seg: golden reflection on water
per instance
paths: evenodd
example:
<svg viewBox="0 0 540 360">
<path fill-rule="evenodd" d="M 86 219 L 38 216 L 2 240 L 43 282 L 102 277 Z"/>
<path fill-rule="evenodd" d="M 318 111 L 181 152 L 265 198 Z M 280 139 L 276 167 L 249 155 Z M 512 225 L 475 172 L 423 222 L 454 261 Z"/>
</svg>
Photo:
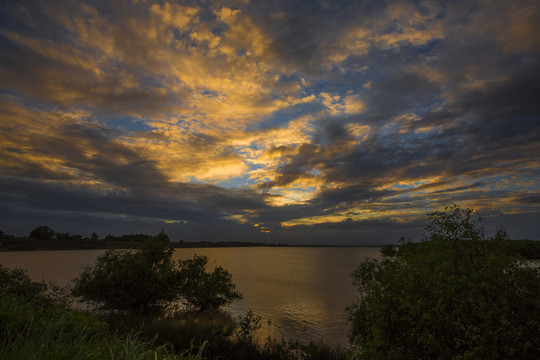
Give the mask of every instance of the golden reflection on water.
<svg viewBox="0 0 540 360">
<path fill-rule="evenodd" d="M 234 282 L 244 298 L 225 308 L 236 316 L 244 315 L 250 310 L 262 317 L 262 326 L 259 335 L 262 339 L 270 335 L 277 338 L 283 337 L 308 341 L 322 338 L 328 341 L 345 345 L 347 341 L 348 323 L 344 309 L 355 299 L 355 291 L 350 275 L 366 257 L 379 257 L 379 248 L 338 248 L 274 247 L 252 247 L 248 248 L 212 248 L 176 249 L 174 259 L 183 259 L 192 258 L 194 254 L 208 256 L 210 265 L 222 266 L 232 274 Z M 77 277 L 85 266 L 93 263 L 105 250 L 65 250 L 55 251 L 0 252 L 0 263 L 8 267 L 19 267 L 27 270 L 30 277 L 35 280 L 53 281 L 61 286 L 68 285 L 73 278 Z M 271 320 L 270 327 L 267 320 Z"/>
<path fill-rule="evenodd" d="M 0 252 L 0 263 L 7 267 L 13 268 L 17 267 L 26 270 L 31 279 L 38 281 L 42 280 L 55 282 L 58 286 L 65 286 L 70 284 L 72 279 L 76 278 L 82 271 L 85 266 L 93 264 L 100 255 L 104 254 L 105 250 L 52 250 L 48 251 L 32 251 L 10 252 Z"/>
<path fill-rule="evenodd" d="M 379 257 L 379 248 L 350 248 L 258 247 L 253 248 L 225 248 L 177 249 L 174 256 L 183 259 L 192 257 L 195 253 L 208 256 L 210 262 L 222 266 L 231 272 L 238 290 L 243 293 L 244 297 L 227 308 L 235 315 L 243 315 L 249 310 L 262 317 L 261 338 L 270 335 L 274 337 L 298 338 L 305 341 L 323 339 L 345 345 L 347 341 L 348 324 L 345 309 L 354 300 L 356 291 L 353 285 L 350 275 L 366 257 Z M 267 323 L 270 318 L 271 326 Z"/>
</svg>

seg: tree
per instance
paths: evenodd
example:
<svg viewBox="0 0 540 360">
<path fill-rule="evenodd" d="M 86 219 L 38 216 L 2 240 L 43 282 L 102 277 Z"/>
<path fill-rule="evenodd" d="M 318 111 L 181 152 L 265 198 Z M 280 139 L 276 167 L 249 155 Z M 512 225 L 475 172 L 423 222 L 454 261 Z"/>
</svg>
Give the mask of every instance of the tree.
<svg viewBox="0 0 540 360">
<path fill-rule="evenodd" d="M 161 311 L 172 303 L 184 299 L 186 303 L 201 310 L 215 309 L 241 297 L 231 280 L 231 276 L 224 268 L 216 267 L 212 273 L 207 273 L 205 269 L 208 259 L 202 256 L 195 256 L 193 260 L 189 260 L 176 262 L 172 260 L 173 249 L 169 247 L 170 243 L 169 237 L 162 231 L 156 236 L 150 238 L 142 248 L 133 250 L 109 250 L 102 256 L 98 258 L 93 266 L 86 267 L 82 273 L 74 282 L 73 295 L 104 310 L 132 311 L 145 314 Z"/>
<path fill-rule="evenodd" d="M 0 298 L 4 295 L 13 295 L 29 299 L 38 298 L 48 290 L 48 286 L 43 282 L 33 282 L 26 273 L 25 270 L 17 269 L 10 269 L 0 264 Z"/>
<path fill-rule="evenodd" d="M 30 232 L 30 238 L 32 238 L 42 240 L 50 240 L 54 239 L 55 231 L 51 228 L 48 226 L 39 226 Z"/>
<path fill-rule="evenodd" d="M 359 300 L 348 308 L 349 318 L 352 324 L 350 340 L 356 349 L 359 358 L 380 359 L 487 359 L 509 358 L 532 359 L 540 358 L 540 270 L 529 266 L 518 258 L 506 255 L 501 243 L 509 237 L 501 227 L 492 238 L 485 238 L 483 219 L 473 216 L 472 210 L 453 205 L 444 211 L 429 214 L 427 230 L 429 234 L 422 242 L 403 244 L 394 256 L 386 256 L 381 260 L 366 260 L 353 274 L 353 281 L 359 291 Z"/>
<path fill-rule="evenodd" d="M 169 246 L 169 237 L 162 231 L 148 242 L 141 249 L 131 250 L 110 250 L 100 257 L 93 266 L 86 267 L 80 276 L 76 279 L 72 293 L 83 301 L 89 302 L 105 310 L 133 311 L 145 314 L 160 311 L 169 304 L 179 298 L 181 287 L 180 275 L 171 258 L 173 251 Z"/>
<path fill-rule="evenodd" d="M 204 311 L 212 309 L 217 309 L 237 299 L 241 299 L 242 295 L 235 290 L 235 286 L 232 282 L 232 275 L 226 270 L 219 266 L 214 268 L 213 272 L 206 272 L 208 261 L 208 257 L 195 255 L 193 259 L 183 260 L 179 261 L 180 274 L 184 282 L 182 292 L 182 296 L 188 306 L 196 308 L 200 311 Z"/>
<path fill-rule="evenodd" d="M 55 235 L 56 240 L 70 240 L 71 236 L 70 232 L 66 233 L 57 232 Z"/>
</svg>

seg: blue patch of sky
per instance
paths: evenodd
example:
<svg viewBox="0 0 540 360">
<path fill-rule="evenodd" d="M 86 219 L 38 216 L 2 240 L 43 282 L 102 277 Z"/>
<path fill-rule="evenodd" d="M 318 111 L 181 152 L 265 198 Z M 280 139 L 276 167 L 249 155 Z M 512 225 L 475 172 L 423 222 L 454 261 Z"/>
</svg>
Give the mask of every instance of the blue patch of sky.
<svg viewBox="0 0 540 360">
<path fill-rule="evenodd" d="M 220 94 L 217 92 L 206 89 L 201 92 L 201 93 L 203 96 L 210 97 L 216 97 Z"/>
<path fill-rule="evenodd" d="M 260 121 L 247 127 L 247 131 L 253 131 L 257 130 L 284 127 L 291 121 L 303 115 L 317 111 L 323 109 L 323 105 L 316 103 L 310 102 L 312 103 L 307 103 L 297 104 L 291 107 L 284 109 L 276 111 L 270 116 L 264 118 Z"/>
<path fill-rule="evenodd" d="M 237 188 L 246 187 L 246 185 L 253 185 L 256 183 L 251 179 L 249 179 L 249 175 L 247 174 L 242 176 L 232 178 L 225 181 L 219 182 L 214 185 L 216 185 L 225 188 Z"/>
<path fill-rule="evenodd" d="M 211 184 L 224 188 L 238 188 L 245 187 L 249 185 L 254 185 L 256 182 L 249 178 L 249 173 L 241 176 L 231 178 L 223 181 L 211 182 Z M 199 180 L 194 177 L 190 177 L 188 182 L 194 184 L 209 184 L 208 180 Z"/>
<path fill-rule="evenodd" d="M 145 119 L 141 119 L 136 117 L 128 116 L 110 116 L 106 117 L 101 117 L 100 119 L 102 123 L 112 128 L 114 128 L 127 132 L 150 131 L 154 128 L 148 125 Z"/>
<path fill-rule="evenodd" d="M 28 97 L 23 95 L 16 92 L 5 89 L 0 89 L 0 98 L 8 102 L 15 102 L 21 105 L 27 109 L 33 109 L 43 111 L 52 111 L 60 109 L 58 105 L 47 102 L 41 101 L 36 98 Z"/>
<path fill-rule="evenodd" d="M 280 83 L 287 83 L 291 82 L 296 83 L 300 83 L 301 81 L 301 77 L 296 73 L 286 74 L 282 73 L 282 75 L 281 73 L 277 82 Z"/>
</svg>

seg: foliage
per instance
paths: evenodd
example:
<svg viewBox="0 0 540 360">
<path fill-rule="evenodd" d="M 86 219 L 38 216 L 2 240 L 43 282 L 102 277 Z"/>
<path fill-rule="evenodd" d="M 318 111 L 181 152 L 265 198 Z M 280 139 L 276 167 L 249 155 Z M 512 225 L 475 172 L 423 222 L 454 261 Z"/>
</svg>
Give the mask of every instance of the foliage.
<svg viewBox="0 0 540 360">
<path fill-rule="evenodd" d="M 32 238 L 33 238 L 41 240 L 50 240 L 54 239 L 55 231 L 51 228 L 48 226 L 40 226 L 32 230 L 29 235 L 31 239 Z"/>
<path fill-rule="evenodd" d="M 540 357 L 540 298 L 540 270 L 529 267 L 518 259 L 505 254 L 501 244 L 508 239 L 506 233 L 501 227 L 491 239 L 485 239 L 484 224 L 481 218 L 473 217 L 472 210 L 453 205 L 445 211 L 429 214 L 428 237 L 414 246 L 402 246 L 394 257 L 385 257 L 381 260 L 366 260 L 353 274 L 354 284 L 359 287 L 359 301 L 348 308 L 349 318 L 352 323 L 350 338 L 359 358 L 374 359 L 489 359 L 506 358 L 534 359 Z"/>
<path fill-rule="evenodd" d="M 381 254 L 386 257 L 392 257 L 396 255 L 397 253 L 397 248 L 395 245 L 389 244 L 391 245 L 385 245 L 381 247 Z"/>
<path fill-rule="evenodd" d="M 36 298 L 44 294 L 47 289 L 47 285 L 42 282 L 32 282 L 24 270 L 18 269 L 10 269 L 0 265 L 0 290 L 2 294 L 10 294 L 27 298 Z"/>
<path fill-rule="evenodd" d="M 540 259 L 540 241 L 528 240 L 507 240 L 503 241 L 502 245 L 506 253 L 510 255 L 518 255 L 523 257 L 527 259 Z"/>
<path fill-rule="evenodd" d="M 216 266 L 212 272 L 207 272 L 206 269 L 208 262 L 208 257 L 195 255 L 194 258 L 178 262 L 180 275 L 183 280 L 182 295 L 186 305 L 202 311 L 217 309 L 237 299 L 241 299 L 242 295 L 236 291 L 231 274 L 220 266 Z"/>
<path fill-rule="evenodd" d="M 250 312 L 234 320 L 229 313 L 217 310 L 204 312 L 196 311 L 179 311 L 161 316 L 127 317 L 120 314 L 108 314 L 108 320 L 116 329 L 120 328 L 122 332 L 128 332 L 132 329 L 138 330 L 149 339 L 155 338 L 157 343 L 170 345 L 178 352 L 199 348 L 204 345 L 204 354 L 206 359 L 253 360 L 289 360 L 293 359 L 326 360 L 345 360 L 350 359 L 348 351 L 339 346 L 326 343 L 322 340 L 305 344 L 296 340 L 290 340 L 269 338 L 265 341 L 256 338 L 255 334 L 260 328 L 261 317 Z"/>
<path fill-rule="evenodd" d="M 161 310 L 169 304 L 179 298 L 181 288 L 179 274 L 171 258 L 173 250 L 168 247 L 169 237 L 162 231 L 140 249 L 134 250 L 112 250 L 99 257 L 94 265 L 86 267 L 82 273 L 75 281 L 73 295 L 81 298 L 81 301 L 89 302 L 103 309 L 112 310 L 133 311 L 143 313 L 149 313 Z"/>
<path fill-rule="evenodd" d="M 250 345 L 254 343 L 255 336 L 261 327 L 261 316 L 255 314 L 250 310 L 245 316 L 240 318 L 237 324 L 236 334 L 239 339 L 240 340 Z"/>
<path fill-rule="evenodd" d="M 54 293 L 44 284 L 32 282 L 23 271 L 6 269 L 0 265 L 1 286 L 0 291 L 0 358 L 17 360 L 36 359 L 70 359 L 123 359 L 152 360 L 156 359 L 169 360 L 200 360 L 202 347 L 197 355 L 175 355 L 165 346 L 155 347 L 152 341 L 141 341 L 138 336 L 131 334 L 115 338 L 108 330 L 107 324 L 93 316 L 69 308 L 65 302 L 55 301 Z"/>
<path fill-rule="evenodd" d="M 317 341 L 311 341 L 306 344 L 296 340 L 277 339 L 269 338 L 262 348 L 262 359 L 283 360 L 345 360 L 350 359 L 350 355 L 348 351 L 339 346 L 331 345 L 321 340 Z"/>
<path fill-rule="evenodd" d="M 107 241 L 113 241 L 134 242 L 146 242 L 151 241 L 153 237 L 152 235 L 142 234 L 126 234 L 118 236 L 114 236 L 110 234 L 105 237 L 106 242 Z"/>
<path fill-rule="evenodd" d="M 142 248 L 134 250 L 112 251 L 107 251 L 103 256 L 99 257 L 93 266 L 86 267 L 81 275 L 75 281 L 73 295 L 106 310 L 133 311 L 144 314 L 160 312 L 174 302 L 183 299 L 187 305 L 202 311 L 217 309 L 241 297 L 240 293 L 236 292 L 230 273 L 221 267 L 216 267 L 212 273 L 206 272 L 207 257 L 195 255 L 193 259 L 175 262 L 172 259 L 173 249 L 169 247 L 169 237 L 162 232 L 156 236 L 151 238 Z"/>
</svg>

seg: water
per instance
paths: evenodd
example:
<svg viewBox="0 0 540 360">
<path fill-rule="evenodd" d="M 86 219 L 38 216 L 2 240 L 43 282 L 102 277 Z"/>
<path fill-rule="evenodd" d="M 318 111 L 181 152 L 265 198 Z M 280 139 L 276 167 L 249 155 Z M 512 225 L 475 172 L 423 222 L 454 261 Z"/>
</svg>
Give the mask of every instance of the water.
<svg viewBox="0 0 540 360">
<path fill-rule="evenodd" d="M 262 317 L 262 325 L 259 336 L 264 337 L 269 335 L 279 338 L 283 337 L 305 341 L 323 339 L 329 342 L 346 345 L 349 326 L 345 309 L 355 298 L 356 291 L 352 283 L 350 275 L 366 257 L 379 257 L 379 248 L 317 248 L 295 247 L 253 247 L 249 248 L 217 248 L 177 249 L 174 254 L 175 259 L 192 258 L 194 254 L 207 256 L 211 265 L 220 265 L 232 273 L 233 281 L 244 298 L 235 302 L 226 308 L 235 316 L 244 315 L 249 310 Z M 35 280 L 53 281 L 62 286 L 69 284 L 72 279 L 78 276 L 84 266 L 91 264 L 105 251 L 101 250 L 65 250 L 55 251 L 6 252 L 0 254 L 0 262 L 6 266 L 27 269 L 30 277 Z"/>
</svg>

